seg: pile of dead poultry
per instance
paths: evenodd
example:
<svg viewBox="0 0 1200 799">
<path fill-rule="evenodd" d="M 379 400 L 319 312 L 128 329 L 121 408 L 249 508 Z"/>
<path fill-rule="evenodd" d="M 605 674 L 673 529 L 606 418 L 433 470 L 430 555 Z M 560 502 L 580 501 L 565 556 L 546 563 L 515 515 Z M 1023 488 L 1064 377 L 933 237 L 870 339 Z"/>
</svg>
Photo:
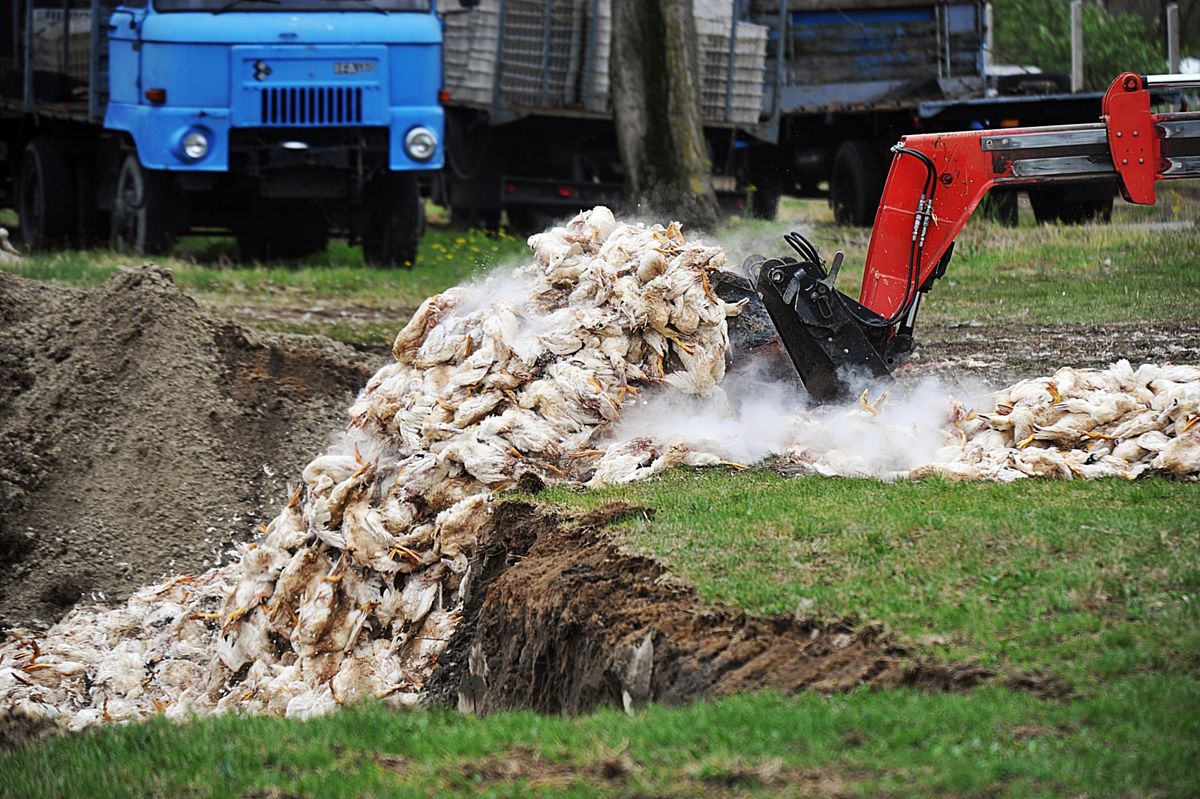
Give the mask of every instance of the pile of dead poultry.
<svg viewBox="0 0 1200 799">
<path fill-rule="evenodd" d="M 446 291 L 427 300 L 394 341 L 394 360 L 371 379 L 350 409 L 343 442 L 310 463 L 290 501 L 232 565 L 143 588 L 117 609 L 78 608 L 44 635 L 14 636 L 0 650 L 0 711 L 48 719 L 74 730 L 104 721 L 236 711 L 307 717 L 368 696 L 397 704 L 414 704 L 459 620 L 475 543 L 496 491 L 551 482 L 598 486 L 646 478 L 673 466 L 726 464 L 731 454 L 706 440 L 648 435 L 621 438 L 619 421 L 628 410 L 663 395 L 685 395 L 733 414 L 721 391 L 729 348 L 728 319 L 741 309 L 714 294 L 709 278 L 726 263 L 722 249 L 686 242 L 678 226 L 620 225 L 606 208 L 597 208 L 530 240 L 535 258 L 516 273 Z M 1193 477 L 1200 469 L 1200 369 L 1176 366 L 1131 367 L 1122 361 L 1105 371 L 1069 370 L 1013 386 L 975 410 L 944 395 L 930 425 L 915 424 L 900 400 L 866 394 L 850 407 L 808 410 L 798 396 L 782 426 L 791 438 L 775 455 L 816 473 L 975 478 L 1134 476 L 1155 468 Z M 861 442 L 887 442 L 909 454 L 908 462 L 873 459 Z M 856 452 L 819 434 L 834 425 L 855 432 Z M 915 438 L 925 440 L 929 459 L 912 463 Z"/>
</svg>

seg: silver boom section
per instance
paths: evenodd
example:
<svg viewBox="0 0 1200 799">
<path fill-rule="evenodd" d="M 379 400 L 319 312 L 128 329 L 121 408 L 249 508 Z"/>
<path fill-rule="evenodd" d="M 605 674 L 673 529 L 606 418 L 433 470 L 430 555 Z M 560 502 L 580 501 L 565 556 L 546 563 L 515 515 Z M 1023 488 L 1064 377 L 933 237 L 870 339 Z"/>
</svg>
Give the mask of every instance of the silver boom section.
<svg viewBox="0 0 1200 799">
<path fill-rule="evenodd" d="M 1103 124 L 1068 126 L 1049 131 L 1017 132 L 986 137 L 980 140 L 984 152 L 993 152 L 1011 164 L 1012 175 L 1019 178 L 1060 176 L 1066 178 L 1075 177 L 1093 177 L 1116 173 L 1108 148 L 1107 129 Z M 1200 177 L 1200 114 L 1175 114 L 1172 119 L 1156 122 L 1156 134 L 1162 142 L 1163 163 L 1160 173 L 1173 178 Z"/>
</svg>

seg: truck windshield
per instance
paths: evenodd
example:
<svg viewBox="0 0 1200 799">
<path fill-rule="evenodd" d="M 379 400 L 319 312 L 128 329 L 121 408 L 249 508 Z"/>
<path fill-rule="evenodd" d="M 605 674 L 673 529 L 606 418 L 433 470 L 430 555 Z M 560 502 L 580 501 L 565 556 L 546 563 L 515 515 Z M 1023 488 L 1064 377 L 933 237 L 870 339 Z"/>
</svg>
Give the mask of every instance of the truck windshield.
<svg viewBox="0 0 1200 799">
<path fill-rule="evenodd" d="M 242 0 L 231 7 L 230 0 L 154 0 L 154 7 L 161 12 L 188 11 L 218 11 L 222 10 L 237 11 L 320 11 L 409 12 L 427 12 L 431 10 L 431 0 Z"/>
</svg>

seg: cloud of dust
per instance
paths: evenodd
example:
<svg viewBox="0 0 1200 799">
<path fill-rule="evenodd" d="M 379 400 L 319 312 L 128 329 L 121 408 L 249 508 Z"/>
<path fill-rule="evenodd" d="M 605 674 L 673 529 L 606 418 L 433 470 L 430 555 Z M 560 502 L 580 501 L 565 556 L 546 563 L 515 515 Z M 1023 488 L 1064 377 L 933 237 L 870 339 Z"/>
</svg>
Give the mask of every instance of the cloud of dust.
<svg viewBox="0 0 1200 799">
<path fill-rule="evenodd" d="M 719 391 L 707 397 L 687 397 L 669 393 L 647 394 L 636 406 L 627 410 L 612 432 L 620 440 L 644 435 L 664 442 L 681 441 L 696 450 L 713 452 L 728 460 L 750 464 L 773 455 L 791 454 L 823 466 L 827 473 L 888 478 L 937 460 L 938 451 L 955 440 L 949 423 L 950 403 L 956 399 L 971 408 L 982 405 L 991 391 L 983 385 L 950 384 L 935 378 L 926 378 L 915 384 L 898 381 L 878 381 L 860 385 L 878 412 L 873 415 L 856 399 L 843 404 L 813 405 L 799 381 L 780 380 L 761 362 L 751 361 L 731 370 Z M 886 390 L 887 399 L 877 401 Z"/>
<path fill-rule="evenodd" d="M 706 397 L 646 391 L 636 403 L 627 406 L 611 434 L 615 441 L 647 436 L 663 442 L 682 441 L 695 450 L 715 453 L 733 462 L 752 463 L 787 452 L 826 465 L 832 473 L 886 477 L 932 462 L 940 449 L 951 442 L 947 419 L 953 398 L 971 407 L 984 405 L 992 389 L 980 383 L 953 385 L 932 377 L 914 383 L 897 380 L 879 380 L 864 376 L 845 376 L 857 396 L 864 390 L 878 412 L 873 416 L 857 400 L 835 405 L 813 405 L 797 376 L 781 376 L 778 363 L 755 357 L 732 364 L 719 390 Z M 528 259 L 513 259 L 461 286 L 466 296 L 446 318 L 463 317 L 486 307 L 504 305 L 516 312 L 520 321 L 518 341 L 535 337 L 554 327 L 554 321 L 538 314 L 529 302 L 529 277 L 520 272 Z M 781 237 L 795 226 L 779 223 L 757 223 L 726 228 L 718 234 L 698 234 L 694 240 L 724 247 L 730 262 L 726 268 L 738 270 L 743 259 L 754 252 L 769 257 L 791 253 Z M 651 225 L 660 220 L 638 213 L 621 215 L 620 223 Z M 345 439 L 345 451 L 351 450 L 351 442 Z M 874 403 L 886 391 L 886 400 Z"/>
</svg>

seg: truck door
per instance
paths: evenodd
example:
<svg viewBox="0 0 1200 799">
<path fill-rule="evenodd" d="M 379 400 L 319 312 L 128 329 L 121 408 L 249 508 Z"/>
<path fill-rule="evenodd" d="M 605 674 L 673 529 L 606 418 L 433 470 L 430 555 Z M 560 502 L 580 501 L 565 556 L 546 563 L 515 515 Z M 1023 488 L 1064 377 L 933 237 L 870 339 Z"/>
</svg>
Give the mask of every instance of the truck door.
<svg viewBox="0 0 1200 799">
<path fill-rule="evenodd" d="M 109 98 L 111 102 L 133 104 L 139 104 L 141 100 L 141 28 L 146 15 L 146 0 L 127 0 L 116 7 L 108 21 L 109 47 Z"/>
</svg>

